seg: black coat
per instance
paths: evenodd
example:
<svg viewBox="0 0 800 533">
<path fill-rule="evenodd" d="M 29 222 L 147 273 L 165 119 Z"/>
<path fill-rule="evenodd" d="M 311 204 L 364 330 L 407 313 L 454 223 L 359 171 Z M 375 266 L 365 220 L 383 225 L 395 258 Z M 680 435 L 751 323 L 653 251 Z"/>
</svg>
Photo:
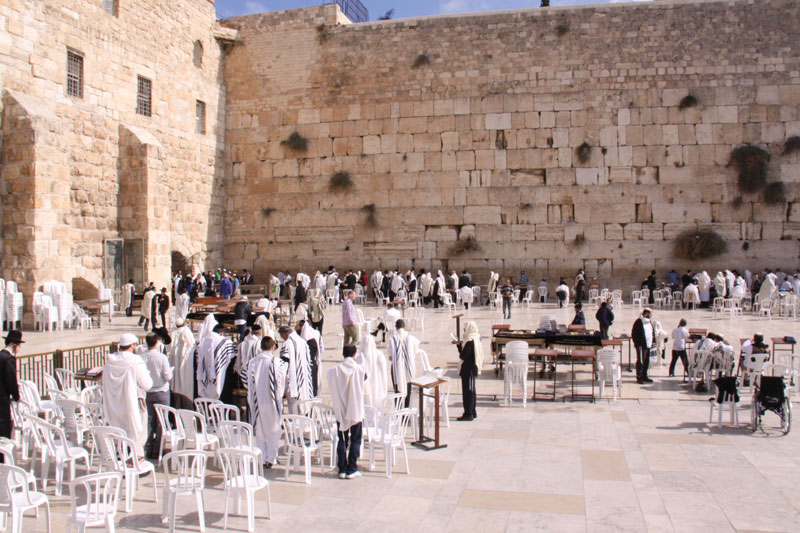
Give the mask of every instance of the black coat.
<svg viewBox="0 0 800 533">
<path fill-rule="evenodd" d="M 573 320 L 570 325 L 585 325 L 586 323 L 585 316 L 583 312 L 584 311 L 578 310 L 580 311 L 577 311 Z"/>
<path fill-rule="evenodd" d="M 13 421 L 11 415 L 11 400 L 15 401 L 19 401 L 19 391 L 17 379 L 16 364 L 16 359 L 7 348 L 0 351 L 0 435 L 10 439 L 13 427 Z"/>
<path fill-rule="evenodd" d="M 252 307 L 249 301 L 241 300 L 235 304 L 234 309 L 234 315 L 236 320 L 242 319 L 247 320 L 252 310 Z"/>
<path fill-rule="evenodd" d="M 307 291 L 303 285 L 298 285 L 296 288 L 294 302 L 295 300 L 295 304 L 305 303 L 307 300 Z"/>
<path fill-rule="evenodd" d="M 469 341 L 459 347 L 459 358 L 463 361 L 459 372 L 460 377 L 477 376 L 477 369 L 475 363 L 474 341 Z"/>
<path fill-rule="evenodd" d="M 612 311 L 607 307 L 601 307 L 597 312 L 595 316 L 599 323 L 601 327 L 606 328 L 610 327 L 613 323 L 615 317 Z"/>
<path fill-rule="evenodd" d="M 469 287 L 470 285 L 470 279 L 466 274 L 462 274 L 459 278 L 459 289 L 465 287 Z"/>
</svg>

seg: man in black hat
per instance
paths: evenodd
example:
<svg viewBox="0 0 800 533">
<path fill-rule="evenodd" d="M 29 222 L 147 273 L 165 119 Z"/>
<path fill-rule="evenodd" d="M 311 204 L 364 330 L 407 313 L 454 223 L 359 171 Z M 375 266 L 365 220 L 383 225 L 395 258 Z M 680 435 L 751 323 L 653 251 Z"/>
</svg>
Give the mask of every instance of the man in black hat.
<svg viewBox="0 0 800 533">
<path fill-rule="evenodd" d="M 5 338 L 5 349 L 0 350 L 0 437 L 11 438 L 13 427 L 13 423 L 11 415 L 11 407 L 10 400 L 19 401 L 19 391 L 17 379 L 16 365 L 16 361 L 15 357 L 22 342 L 22 332 L 18 330 L 11 330 Z"/>
</svg>

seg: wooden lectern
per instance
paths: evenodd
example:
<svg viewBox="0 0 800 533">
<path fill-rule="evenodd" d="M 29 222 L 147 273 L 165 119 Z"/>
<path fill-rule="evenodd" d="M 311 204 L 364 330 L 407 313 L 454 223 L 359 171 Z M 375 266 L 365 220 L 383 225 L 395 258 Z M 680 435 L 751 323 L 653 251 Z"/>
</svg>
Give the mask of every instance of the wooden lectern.
<svg viewBox="0 0 800 533">
<path fill-rule="evenodd" d="M 447 444 L 440 444 L 440 399 L 439 386 L 447 381 L 436 376 L 420 376 L 409 381 L 410 385 L 418 387 L 419 391 L 419 440 L 412 443 L 414 445 L 428 451 L 447 447 Z M 434 410 L 434 438 L 426 437 L 424 433 L 424 390 L 433 388 Z M 424 444 L 432 441 L 434 444 Z"/>
</svg>

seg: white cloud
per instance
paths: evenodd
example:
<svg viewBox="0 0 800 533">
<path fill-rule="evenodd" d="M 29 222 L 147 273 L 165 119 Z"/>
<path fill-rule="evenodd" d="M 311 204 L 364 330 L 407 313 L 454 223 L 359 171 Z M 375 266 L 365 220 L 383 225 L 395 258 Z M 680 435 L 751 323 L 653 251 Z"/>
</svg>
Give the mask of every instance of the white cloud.
<svg viewBox="0 0 800 533">
<path fill-rule="evenodd" d="M 262 2 L 256 1 L 244 1 L 244 8 L 241 15 L 245 15 L 261 13 L 269 11 L 268 7 Z"/>
</svg>

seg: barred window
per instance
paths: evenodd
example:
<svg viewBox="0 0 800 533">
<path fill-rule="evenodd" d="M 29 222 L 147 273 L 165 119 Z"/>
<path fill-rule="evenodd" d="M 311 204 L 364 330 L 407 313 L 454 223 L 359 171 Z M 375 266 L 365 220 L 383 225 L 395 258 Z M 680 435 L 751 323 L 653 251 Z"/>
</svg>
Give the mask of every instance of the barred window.
<svg viewBox="0 0 800 533">
<path fill-rule="evenodd" d="M 114 16 L 118 16 L 118 0 L 103 0 L 103 6 L 105 11 L 109 14 Z"/>
<path fill-rule="evenodd" d="M 150 117 L 151 115 L 152 89 L 152 82 L 148 79 L 138 75 L 137 86 L 137 105 L 136 112 L 139 114 Z"/>
<path fill-rule="evenodd" d="M 205 121 L 206 111 L 206 106 L 204 102 L 197 100 L 196 103 L 196 132 L 202 134 L 206 133 Z"/>
<path fill-rule="evenodd" d="M 79 52 L 68 50 L 67 53 L 67 94 L 79 98 L 83 98 L 83 64 L 84 58 Z"/>
</svg>

